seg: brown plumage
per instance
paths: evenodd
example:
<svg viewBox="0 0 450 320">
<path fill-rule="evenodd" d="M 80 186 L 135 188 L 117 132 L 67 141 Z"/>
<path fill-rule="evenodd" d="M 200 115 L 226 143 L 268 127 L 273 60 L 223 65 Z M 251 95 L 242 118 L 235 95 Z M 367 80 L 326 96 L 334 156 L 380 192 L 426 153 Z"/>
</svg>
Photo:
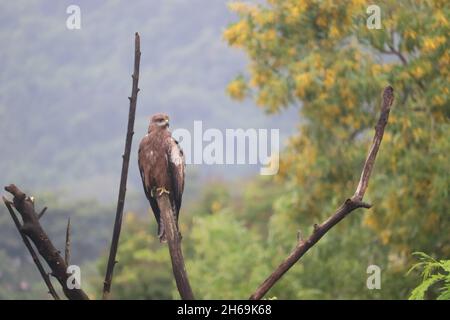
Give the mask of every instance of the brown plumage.
<svg viewBox="0 0 450 320">
<path fill-rule="evenodd" d="M 166 114 L 158 113 L 153 116 L 149 125 L 148 132 L 141 141 L 138 153 L 138 164 L 145 193 L 152 209 L 158 224 L 158 234 L 161 241 L 165 241 L 164 225 L 160 221 L 160 210 L 156 198 L 164 193 L 168 193 L 169 198 L 178 228 L 178 218 L 182 200 L 182 196 L 184 188 L 185 168 L 185 161 L 183 152 L 178 143 L 171 135 L 171 133 L 168 129 L 169 125 L 169 118 Z"/>
</svg>

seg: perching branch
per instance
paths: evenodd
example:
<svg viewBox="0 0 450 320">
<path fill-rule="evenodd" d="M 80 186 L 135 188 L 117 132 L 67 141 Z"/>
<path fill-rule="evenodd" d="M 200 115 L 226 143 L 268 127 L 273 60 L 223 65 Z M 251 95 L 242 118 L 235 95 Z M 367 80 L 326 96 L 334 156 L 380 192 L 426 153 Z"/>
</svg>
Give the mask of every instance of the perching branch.
<svg viewBox="0 0 450 320">
<path fill-rule="evenodd" d="M 140 58 L 141 54 L 140 49 L 140 38 L 137 32 L 135 34 L 135 46 L 134 69 L 132 76 L 132 93 L 129 99 L 130 103 L 129 110 L 128 125 L 124 153 L 122 157 L 123 159 L 121 176 L 117 206 L 116 215 L 109 256 L 103 290 L 103 299 L 109 299 L 114 267 L 117 262 L 116 260 L 116 256 L 121 229 L 126 190 L 126 186 L 128 173 L 130 155 L 132 142 L 132 138 L 134 133 L 134 126 L 137 97 L 139 90 L 138 86 L 139 74 Z"/>
<path fill-rule="evenodd" d="M 22 237 L 22 238 L 39 270 L 53 297 L 58 298 L 45 271 L 39 261 L 26 236 L 33 242 L 39 253 L 47 263 L 52 271 L 51 275 L 57 279 L 61 286 L 67 298 L 73 300 L 87 300 L 89 299 L 83 290 L 75 288 L 70 289 L 67 284 L 69 276 L 67 272 L 67 264 L 53 244 L 41 226 L 39 220 L 39 216 L 35 210 L 33 201 L 29 198 L 18 188 L 12 184 L 4 188 L 14 196 L 13 201 L 14 206 L 21 216 L 24 224 L 21 225 L 14 213 L 8 201 L 4 199 L 4 201 Z"/>
<path fill-rule="evenodd" d="M 183 300 L 194 300 L 194 296 L 188 279 L 181 247 L 181 236 L 176 225 L 174 214 L 168 196 L 164 193 L 157 198 L 158 205 L 160 209 L 160 213 L 162 221 L 168 242 L 169 250 L 171 258 L 173 272 L 180 295 Z"/>
<path fill-rule="evenodd" d="M 393 88 L 389 86 L 384 89 L 382 99 L 381 114 L 376 126 L 374 138 L 363 168 L 357 189 L 351 199 L 347 199 L 335 213 L 326 221 L 319 225 L 315 225 L 313 233 L 308 239 L 304 240 L 300 237 L 298 243 L 293 251 L 289 255 L 257 289 L 251 296 L 250 299 L 255 300 L 261 299 L 288 270 L 333 227 L 346 217 L 349 213 L 358 208 L 371 208 L 369 204 L 362 202 L 366 190 L 368 186 L 369 180 L 383 136 L 385 127 L 388 121 L 389 113 L 394 99 Z"/>
</svg>

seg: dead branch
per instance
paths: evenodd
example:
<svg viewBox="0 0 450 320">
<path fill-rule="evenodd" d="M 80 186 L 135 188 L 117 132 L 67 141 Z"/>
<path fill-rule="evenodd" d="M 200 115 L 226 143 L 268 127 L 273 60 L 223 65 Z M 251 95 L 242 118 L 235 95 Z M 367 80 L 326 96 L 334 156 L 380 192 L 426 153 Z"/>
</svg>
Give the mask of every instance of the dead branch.
<svg viewBox="0 0 450 320">
<path fill-rule="evenodd" d="M 168 242 L 169 250 L 171 258 L 173 272 L 180 295 L 183 300 L 195 300 L 188 278 L 181 247 L 181 236 L 176 225 L 173 210 L 168 197 L 165 193 L 157 198 L 157 199 L 162 221 Z"/>
<path fill-rule="evenodd" d="M 21 226 L 8 202 L 4 200 L 23 239 L 32 256 L 52 295 L 55 297 L 55 293 L 48 277 L 40 264 L 36 254 L 30 251 L 31 245 L 27 240 L 26 236 L 33 242 L 39 253 L 47 263 L 52 271 L 51 275 L 57 279 L 61 286 L 67 298 L 73 300 L 87 300 L 89 299 L 83 290 L 74 288 L 72 289 L 68 288 L 67 283 L 69 276 L 67 272 L 67 265 L 57 249 L 54 246 L 48 236 L 40 225 L 39 216 L 35 210 L 33 201 L 15 185 L 11 184 L 4 189 L 14 196 L 13 201 L 14 206 L 21 216 L 23 223 Z"/>
<path fill-rule="evenodd" d="M 65 256 L 64 256 L 66 264 L 67 265 L 71 264 L 70 263 L 70 254 L 71 256 L 70 249 L 70 244 L 71 246 L 70 237 L 70 218 L 69 216 L 66 232 L 65 250 Z"/>
<path fill-rule="evenodd" d="M 129 108 L 129 112 L 127 132 L 125 146 L 125 150 L 123 156 L 122 168 L 117 207 L 109 257 L 105 277 L 103 291 L 103 299 L 109 299 L 114 267 L 117 262 L 116 257 L 120 235 L 122 222 L 128 172 L 130 155 L 132 142 L 132 138 L 134 133 L 134 126 L 137 97 L 139 90 L 138 86 L 139 74 L 140 58 L 141 54 L 140 49 L 140 38 L 137 32 L 135 34 L 135 46 L 134 69 L 132 76 L 132 92 L 129 98 L 130 103 Z"/>
<path fill-rule="evenodd" d="M 4 197 L 2 197 L 5 205 L 7 208 L 22 239 L 29 252 L 43 279 L 46 285 L 49 290 L 49 292 L 55 300 L 60 300 L 60 298 L 56 292 L 52 284 L 49 276 L 42 265 L 37 255 L 28 238 L 22 233 L 21 229 L 22 227 L 12 207 L 10 202 Z"/>
<path fill-rule="evenodd" d="M 361 175 L 358 186 L 355 193 L 351 199 L 347 199 L 335 213 L 326 221 L 319 225 L 315 225 L 312 235 L 306 240 L 299 241 L 294 249 L 288 256 L 258 288 L 251 296 L 250 299 L 255 300 L 261 299 L 288 270 L 312 247 L 333 227 L 346 217 L 349 213 L 358 208 L 371 208 L 369 204 L 362 202 L 366 190 L 368 186 L 369 180 L 383 136 L 385 127 L 387 125 L 390 109 L 394 99 L 393 88 L 390 85 L 383 90 L 381 112 L 380 117 L 375 128 L 375 133 L 372 144 L 365 162 Z"/>
</svg>

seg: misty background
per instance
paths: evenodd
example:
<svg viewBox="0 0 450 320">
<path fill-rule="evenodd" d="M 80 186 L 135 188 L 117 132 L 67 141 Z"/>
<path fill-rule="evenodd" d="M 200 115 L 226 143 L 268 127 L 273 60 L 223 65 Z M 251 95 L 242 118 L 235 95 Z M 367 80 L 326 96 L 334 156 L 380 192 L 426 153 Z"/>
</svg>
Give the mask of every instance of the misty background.
<svg viewBox="0 0 450 320">
<path fill-rule="evenodd" d="M 0 124 L 2 159 L 0 166 L 3 184 L 13 182 L 33 192 L 47 190 L 71 199 L 88 197 L 108 202 L 116 198 L 125 137 L 134 53 L 134 31 L 141 34 L 141 60 L 138 101 L 128 189 L 132 193 L 142 188 L 137 168 L 137 149 L 140 139 L 146 132 L 150 115 L 159 112 L 167 112 L 171 118 L 171 127 L 192 129 L 194 120 L 202 120 L 205 128 L 279 128 L 283 139 L 295 129 L 296 111 L 277 116 L 267 116 L 250 102 L 242 104 L 232 101 L 225 93 L 226 84 L 247 64 L 242 53 L 227 47 L 221 36 L 223 30 L 234 18 L 226 6 L 227 1 L 173 0 L 169 1 L 133 1 L 132 5 L 125 1 L 60 1 L 30 1 L 4 2 L 0 11 L 0 41 L 4 44 L 0 50 L 1 71 L 0 106 Z M 233 177 L 257 173 L 260 166 L 202 166 L 188 171 L 199 176 Z M 66 9 L 71 3 L 81 7 L 81 30 L 69 30 L 66 26 Z"/>
</svg>

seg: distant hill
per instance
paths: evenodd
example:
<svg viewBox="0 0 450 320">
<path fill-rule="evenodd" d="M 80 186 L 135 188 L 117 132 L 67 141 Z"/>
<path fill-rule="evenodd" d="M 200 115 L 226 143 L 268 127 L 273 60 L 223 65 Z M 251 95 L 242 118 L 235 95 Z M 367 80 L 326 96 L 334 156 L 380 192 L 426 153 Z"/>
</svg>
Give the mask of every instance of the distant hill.
<svg viewBox="0 0 450 320">
<path fill-rule="evenodd" d="M 149 115 L 163 110 L 172 116 L 172 128 L 191 128 L 194 120 L 203 120 L 206 127 L 230 128 L 267 127 L 281 128 L 284 137 L 294 130 L 297 112 L 293 110 L 280 116 L 268 116 L 249 102 L 244 104 L 231 101 L 225 94 L 225 86 L 246 64 L 245 55 L 227 47 L 222 39 L 221 32 L 234 18 L 227 8 L 226 1 L 194 0 L 172 0 L 164 1 L 78 1 L 81 11 L 81 30 L 67 30 L 66 25 L 66 7 L 71 3 L 64 1 L 23 1 L 5 2 L 0 5 L 0 80 L 0 147 L 2 151 L 0 166 L 2 186 L 12 181 L 29 190 L 42 191 L 62 191 L 71 198 L 94 198 L 109 202 L 116 197 L 128 110 L 128 97 L 131 87 L 134 31 L 141 32 L 142 55 L 139 97 L 129 183 L 131 192 L 141 188 L 136 163 L 136 152 L 140 137 L 145 134 Z M 235 177 L 257 172 L 254 167 L 204 167 L 187 169 L 192 177 L 216 176 Z"/>
</svg>

